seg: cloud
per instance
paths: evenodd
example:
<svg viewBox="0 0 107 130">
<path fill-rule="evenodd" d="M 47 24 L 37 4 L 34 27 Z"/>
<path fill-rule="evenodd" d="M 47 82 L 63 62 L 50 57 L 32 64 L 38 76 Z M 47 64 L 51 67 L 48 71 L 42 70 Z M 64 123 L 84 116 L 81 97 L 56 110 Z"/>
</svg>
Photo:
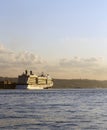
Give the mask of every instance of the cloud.
<svg viewBox="0 0 107 130">
<path fill-rule="evenodd" d="M 72 68 L 70 67 L 75 68 L 88 68 L 86 67 L 90 68 L 98 66 L 103 62 L 103 58 L 99 57 L 99 58 L 94 57 L 88 58 L 84 58 L 74 57 L 70 59 L 68 59 L 64 58 L 66 59 L 61 59 L 59 63 L 61 67 L 65 67 L 70 68 L 68 67 Z"/>
<path fill-rule="evenodd" d="M 5 54 L 11 54 L 12 52 L 12 51 L 8 49 L 1 44 L 0 45 L 0 55 Z"/>
<path fill-rule="evenodd" d="M 107 64 L 105 60 L 101 57 L 94 57 L 86 58 L 74 57 L 70 58 L 72 59 L 67 59 L 65 58 L 60 60 L 59 63 L 60 68 L 61 68 L 67 72 L 65 73 L 68 73 L 67 77 L 70 78 L 82 78 L 97 79 L 107 79 L 106 76 L 107 78 Z"/>
<path fill-rule="evenodd" d="M 0 70 L 1 74 L 6 75 L 8 75 L 8 73 L 11 75 L 16 75 L 18 72 L 19 70 L 19 72 L 23 70 L 29 68 L 27 69 L 32 69 L 32 68 L 36 70 L 38 68 L 37 66 L 41 67 L 43 63 L 44 64 L 45 64 L 45 60 L 44 60 L 39 56 L 34 53 L 26 51 L 21 52 L 17 52 L 17 53 L 10 50 L 6 48 L 2 45 L 0 45 Z"/>
<path fill-rule="evenodd" d="M 16 54 L 14 53 L 10 56 L 13 56 L 11 58 L 13 62 L 13 63 L 22 64 L 34 64 L 32 63 L 38 64 L 42 64 L 43 60 L 42 61 L 41 57 L 38 56 L 31 52 L 26 52 L 28 51 L 24 52 L 21 52 Z"/>
<path fill-rule="evenodd" d="M 59 59 L 59 61 L 53 63 L 49 63 L 49 62 L 44 60 L 44 59 L 33 52 L 24 51 L 20 52 L 15 52 L 10 50 L 6 48 L 2 45 L 0 45 L 0 75 L 3 76 L 16 76 L 21 73 L 26 69 L 34 71 L 34 73 L 38 74 L 39 73 L 43 71 L 43 72 L 48 73 L 54 78 L 61 78 L 65 79 L 69 78 L 70 79 L 75 78 L 79 78 L 98 79 L 107 79 L 107 64 L 105 60 L 103 58 L 99 57 L 82 58 L 80 57 L 72 57 L 69 59 L 65 58 Z"/>
<path fill-rule="evenodd" d="M 70 59 L 64 58 L 59 60 L 59 65 L 58 63 L 54 65 L 46 65 L 44 68 L 44 70 L 49 71 L 51 75 L 53 75 L 57 78 L 67 78 L 65 79 L 70 78 L 68 79 L 77 78 L 91 78 L 95 79 L 100 77 L 101 78 L 99 75 L 99 74 L 102 70 L 102 78 L 105 75 L 104 70 L 107 69 L 107 67 L 104 68 L 103 62 L 104 62 L 103 58 L 100 57 L 96 58 L 98 57 L 83 58 L 77 57 L 73 57 Z"/>
</svg>

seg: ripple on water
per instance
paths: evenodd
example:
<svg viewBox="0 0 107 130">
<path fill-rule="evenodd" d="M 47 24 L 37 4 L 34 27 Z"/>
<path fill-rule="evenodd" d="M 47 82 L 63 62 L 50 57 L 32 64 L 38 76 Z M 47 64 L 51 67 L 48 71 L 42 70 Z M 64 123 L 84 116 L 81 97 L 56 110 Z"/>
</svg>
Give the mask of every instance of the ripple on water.
<svg viewBox="0 0 107 130">
<path fill-rule="evenodd" d="M 0 93 L 0 130 L 2 129 L 7 130 L 17 129 L 24 130 L 28 129 L 32 130 L 34 129 L 39 130 L 43 129 L 50 130 L 66 130 L 64 129 L 71 130 L 99 130 L 106 129 L 107 127 L 106 123 L 107 121 L 107 113 L 106 115 L 107 107 L 107 89 L 73 89 L 65 90 L 67 89 L 61 90 L 54 90 L 50 89 L 52 90 L 31 91 L 21 90 L 23 91 L 15 90 L 1 90 Z"/>
</svg>

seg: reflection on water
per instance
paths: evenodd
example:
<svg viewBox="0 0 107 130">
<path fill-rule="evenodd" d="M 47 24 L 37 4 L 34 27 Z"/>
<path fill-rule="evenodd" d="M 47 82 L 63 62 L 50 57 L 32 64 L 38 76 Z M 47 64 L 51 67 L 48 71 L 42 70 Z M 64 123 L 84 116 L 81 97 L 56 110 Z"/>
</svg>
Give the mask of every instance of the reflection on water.
<svg viewBox="0 0 107 130">
<path fill-rule="evenodd" d="M 29 130 L 82 130 L 102 130 L 107 128 L 107 89 L 71 89 L 55 90 L 49 89 L 51 90 L 38 90 L 34 91 L 22 90 L 0 90 L 0 130 L 4 129 L 11 130 L 17 129 L 22 130 L 28 129 Z"/>
</svg>

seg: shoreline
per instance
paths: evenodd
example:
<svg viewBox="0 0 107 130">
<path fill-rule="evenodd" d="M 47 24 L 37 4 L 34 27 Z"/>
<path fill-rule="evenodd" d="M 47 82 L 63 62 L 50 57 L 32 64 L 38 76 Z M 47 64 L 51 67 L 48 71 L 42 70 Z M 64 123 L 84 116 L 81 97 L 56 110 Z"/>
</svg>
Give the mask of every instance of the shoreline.
<svg viewBox="0 0 107 130">
<path fill-rule="evenodd" d="M 52 88 L 53 89 L 65 89 L 69 88 L 67 89 L 71 88 L 75 89 L 86 88 L 107 88 L 107 80 L 98 80 L 82 79 L 53 79 L 54 84 Z M 4 77 L 0 78 L 0 89 L 15 89 L 15 86 L 17 82 L 17 78 L 8 78 L 6 78 Z M 4 82 L 4 80 L 6 81 L 8 82 Z"/>
</svg>

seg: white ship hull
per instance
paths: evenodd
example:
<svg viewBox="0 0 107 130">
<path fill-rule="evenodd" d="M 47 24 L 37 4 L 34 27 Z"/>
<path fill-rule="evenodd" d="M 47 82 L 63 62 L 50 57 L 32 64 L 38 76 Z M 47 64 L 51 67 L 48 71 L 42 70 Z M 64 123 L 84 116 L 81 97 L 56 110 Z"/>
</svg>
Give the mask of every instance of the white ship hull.
<svg viewBox="0 0 107 130">
<path fill-rule="evenodd" d="M 53 85 L 54 84 L 46 85 L 39 85 L 35 84 L 37 85 L 16 85 L 16 89 L 27 89 L 31 90 L 42 89 L 47 89 L 52 87 Z"/>
<path fill-rule="evenodd" d="M 23 74 L 18 76 L 18 81 L 16 87 L 16 89 L 34 89 L 32 90 L 39 89 L 47 89 L 52 87 L 53 86 L 53 82 L 51 77 L 49 75 L 45 75 L 43 74 L 39 76 L 36 75 L 32 73 L 32 72 L 31 70 L 29 75 L 27 72 L 27 69 L 24 74 L 23 72 Z"/>
</svg>

